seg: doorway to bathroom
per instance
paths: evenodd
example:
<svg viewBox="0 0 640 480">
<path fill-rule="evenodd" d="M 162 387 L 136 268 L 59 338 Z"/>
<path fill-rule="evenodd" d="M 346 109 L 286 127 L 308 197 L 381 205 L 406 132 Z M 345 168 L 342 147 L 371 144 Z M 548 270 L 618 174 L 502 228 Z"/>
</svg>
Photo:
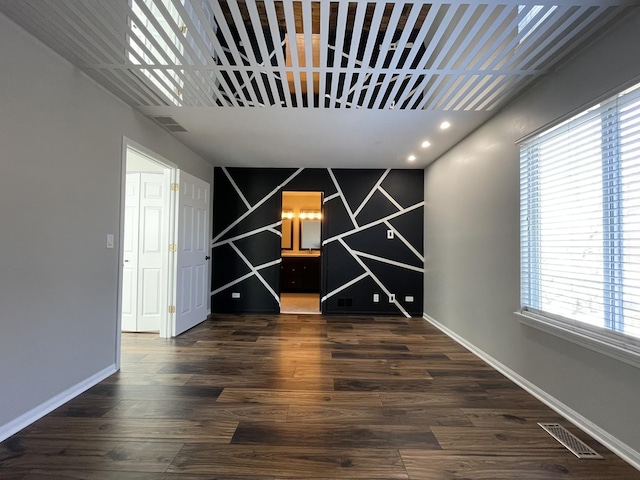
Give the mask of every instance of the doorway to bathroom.
<svg viewBox="0 0 640 480">
<path fill-rule="evenodd" d="M 322 216 L 323 192 L 300 192 L 284 191 L 282 195 L 282 233 L 280 283 L 280 313 L 310 314 L 321 314 L 320 300 L 321 296 Z"/>
</svg>

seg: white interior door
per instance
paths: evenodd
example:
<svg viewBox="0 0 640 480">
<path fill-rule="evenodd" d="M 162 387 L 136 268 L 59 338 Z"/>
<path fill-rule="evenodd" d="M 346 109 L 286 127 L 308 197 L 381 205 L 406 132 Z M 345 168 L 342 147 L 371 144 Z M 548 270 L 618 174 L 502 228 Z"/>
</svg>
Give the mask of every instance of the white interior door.
<svg viewBox="0 0 640 480">
<path fill-rule="evenodd" d="M 165 264 L 166 249 L 168 249 L 168 228 L 167 207 L 169 187 L 169 177 L 163 173 L 127 173 L 125 195 L 125 211 L 123 257 L 122 330 L 139 332 L 152 331 L 160 331 L 163 314 L 168 303 L 166 299 L 167 279 Z"/>
<path fill-rule="evenodd" d="M 165 299 L 166 285 L 166 278 L 163 273 L 163 258 L 168 247 L 167 242 L 167 220 L 164 209 L 168 186 L 165 189 L 165 175 L 161 173 L 141 173 L 140 178 L 140 214 L 138 244 L 138 293 L 137 326 L 136 331 L 160 331 L 162 308 L 166 309 L 168 303 Z"/>
<path fill-rule="evenodd" d="M 122 323 L 121 327 L 123 331 L 137 331 L 137 296 L 138 252 L 140 179 L 140 173 L 126 173 L 124 220 L 123 260 L 122 295 Z"/>
<path fill-rule="evenodd" d="M 176 271 L 176 301 L 175 336 L 206 320 L 209 313 L 207 300 L 210 289 L 209 260 L 211 251 L 209 237 L 209 221 L 211 212 L 209 184 L 182 171 L 178 171 L 178 221 Z"/>
</svg>

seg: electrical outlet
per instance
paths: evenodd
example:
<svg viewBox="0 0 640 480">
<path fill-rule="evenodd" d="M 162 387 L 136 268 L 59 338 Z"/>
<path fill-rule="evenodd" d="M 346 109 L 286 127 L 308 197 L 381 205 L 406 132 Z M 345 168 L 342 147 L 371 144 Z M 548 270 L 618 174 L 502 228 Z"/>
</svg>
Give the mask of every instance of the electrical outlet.
<svg viewBox="0 0 640 480">
<path fill-rule="evenodd" d="M 387 231 L 387 239 L 394 239 L 394 231 L 390 229 L 388 230 Z"/>
<path fill-rule="evenodd" d="M 231 295 L 233 299 L 239 299 L 241 296 L 239 292 L 232 292 L 232 295 Z"/>
<path fill-rule="evenodd" d="M 373 294 L 373 301 L 374 303 L 378 303 L 380 301 L 380 297 L 379 294 L 375 293 L 377 294 Z"/>
<path fill-rule="evenodd" d="M 395 300 L 395 294 L 389 294 L 389 303 L 391 303 L 395 302 L 396 298 Z"/>
<path fill-rule="evenodd" d="M 414 297 L 412 296 L 405 296 L 404 298 L 405 302 L 410 303 L 414 302 Z"/>
</svg>

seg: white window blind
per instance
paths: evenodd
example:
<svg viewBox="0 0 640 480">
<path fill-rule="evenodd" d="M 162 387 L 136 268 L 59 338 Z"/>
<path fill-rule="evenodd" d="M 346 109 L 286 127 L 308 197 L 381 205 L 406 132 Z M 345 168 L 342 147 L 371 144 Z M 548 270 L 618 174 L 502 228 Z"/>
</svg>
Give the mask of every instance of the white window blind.
<svg viewBox="0 0 640 480">
<path fill-rule="evenodd" d="M 617 95 L 570 119 L 529 139 L 521 145 L 521 295 L 522 311 L 578 327 L 583 335 L 599 335 L 602 330 L 616 343 L 639 345 L 640 333 L 640 90 L 639 85 Z"/>
</svg>

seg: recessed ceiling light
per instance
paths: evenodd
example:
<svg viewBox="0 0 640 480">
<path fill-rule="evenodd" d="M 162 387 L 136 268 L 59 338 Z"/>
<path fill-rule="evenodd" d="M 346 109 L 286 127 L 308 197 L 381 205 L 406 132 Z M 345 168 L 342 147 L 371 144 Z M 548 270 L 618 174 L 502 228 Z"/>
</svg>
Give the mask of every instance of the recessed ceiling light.
<svg viewBox="0 0 640 480">
<path fill-rule="evenodd" d="M 412 162 L 416 160 L 416 156 L 415 155 L 411 155 L 408 157 L 408 161 Z"/>
<path fill-rule="evenodd" d="M 422 142 L 421 146 L 422 148 L 426 148 L 430 146 L 431 145 L 429 141 L 426 141 Z"/>
<path fill-rule="evenodd" d="M 452 125 L 447 121 L 445 121 L 441 123 L 440 128 L 443 129 L 447 129 Z"/>
</svg>

